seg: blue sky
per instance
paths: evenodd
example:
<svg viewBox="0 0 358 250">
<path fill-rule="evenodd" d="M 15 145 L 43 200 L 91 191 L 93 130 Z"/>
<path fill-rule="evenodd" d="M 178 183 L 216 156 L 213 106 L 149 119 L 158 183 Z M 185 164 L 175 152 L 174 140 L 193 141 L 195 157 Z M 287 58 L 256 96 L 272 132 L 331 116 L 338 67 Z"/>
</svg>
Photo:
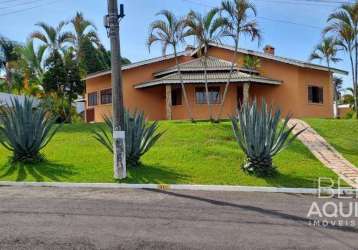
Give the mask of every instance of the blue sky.
<svg viewBox="0 0 358 250">
<path fill-rule="evenodd" d="M 242 39 L 240 43 L 240 47 L 261 51 L 264 44 L 272 44 L 276 49 L 276 54 L 282 56 L 303 60 L 307 60 L 312 49 L 319 41 L 321 37 L 321 31 L 330 12 L 337 8 L 342 1 L 334 0 L 252 0 L 258 11 L 258 21 L 263 33 L 263 40 L 260 47 L 254 42 Z M 83 12 L 86 18 L 92 21 L 97 27 L 101 40 L 108 49 L 109 45 L 105 30 L 102 23 L 103 17 L 106 13 L 106 0 L 0 0 L 0 34 L 17 41 L 24 42 L 32 31 L 36 30 L 35 22 L 43 21 L 55 26 L 61 20 L 70 19 L 78 11 Z M 184 15 L 191 9 L 205 13 L 212 6 L 217 6 L 221 0 L 119 0 L 125 7 L 126 16 L 121 23 L 121 47 L 122 55 L 134 62 L 152 57 L 161 55 L 160 46 L 154 46 L 149 54 L 145 44 L 150 22 L 154 20 L 157 12 L 163 9 L 173 10 L 178 15 Z M 334 66 L 342 69 L 349 70 L 349 62 L 343 54 L 339 56 L 344 60 Z M 352 84 L 348 77 L 344 77 L 346 87 Z"/>
</svg>

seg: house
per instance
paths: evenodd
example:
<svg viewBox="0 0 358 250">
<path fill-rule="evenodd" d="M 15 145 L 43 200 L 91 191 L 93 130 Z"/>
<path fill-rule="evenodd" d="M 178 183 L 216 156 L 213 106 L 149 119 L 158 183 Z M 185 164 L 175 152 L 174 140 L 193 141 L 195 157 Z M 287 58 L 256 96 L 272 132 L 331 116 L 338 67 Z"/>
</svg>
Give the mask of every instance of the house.
<svg viewBox="0 0 358 250">
<path fill-rule="evenodd" d="M 333 89 L 330 83 L 330 73 L 349 74 L 345 71 L 337 69 L 330 70 L 326 67 L 292 59 L 276 56 L 273 46 L 266 46 L 263 52 L 241 49 L 238 52 L 237 60 L 223 109 L 223 119 L 235 113 L 244 99 L 249 99 L 265 97 L 266 100 L 281 108 L 283 114 L 291 113 L 295 117 L 333 117 Z M 124 105 L 131 110 L 142 110 L 150 120 L 174 120 L 189 119 L 184 103 L 183 92 L 180 86 L 180 79 L 173 54 L 127 65 L 123 67 L 123 83 Z M 180 66 L 189 102 L 193 112 L 194 119 L 208 119 L 209 115 L 205 95 L 204 81 L 205 77 L 203 64 L 199 54 L 199 50 L 189 47 L 179 55 Z M 218 114 L 234 51 L 233 47 L 225 45 L 210 44 L 208 51 L 208 67 L 209 97 L 214 117 Z M 88 75 L 86 79 L 86 116 L 88 122 L 101 122 L 104 115 L 111 115 L 111 71 L 104 71 Z M 249 70 L 243 67 L 244 57 L 248 55 L 255 56 L 260 59 L 260 67 L 256 70 Z"/>
</svg>

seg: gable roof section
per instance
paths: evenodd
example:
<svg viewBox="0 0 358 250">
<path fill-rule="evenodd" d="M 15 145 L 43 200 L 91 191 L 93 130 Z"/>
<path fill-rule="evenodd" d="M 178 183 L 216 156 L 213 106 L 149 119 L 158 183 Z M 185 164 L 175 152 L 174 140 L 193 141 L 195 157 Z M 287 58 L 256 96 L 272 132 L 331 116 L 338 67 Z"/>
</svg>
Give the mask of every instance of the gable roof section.
<svg viewBox="0 0 358 250">
<path fill-rule="evenodd" d="M 215 57 L 209 56 L 207 59 L 207 71 L 225 71 L 230 70 L 231 66 L 231 62 Z M 205 69 L 203 60 L 200 58 L 198 58 L 193 60 L 186 62 L 180 64 L 180 68 L 182 72 L 183 72 L 201 71 Z M 175 72 L 177 72 L 177 66 L 173 66 L 173 67 L 168 68 L 158 72 L 154 73 L 155 78 L 156 77 L 164 75 Z"/>
<path fill-rule="evenodd" d="M 268 54 L 261 52 L 239 48 L 238 51 L 240 53 L 246 54 L 277 61 L 280 62 L 285 63 L 304 68 L 314 69 L 319 70 L 328 71 L 328 67 L 320 65 L 294 59 L 278 56 Z M 123 66 L 121 70 L 126 70 L 138 67 L 145 65 L 162 61 L 175 58 L 173 53 L 169 55 L 163 56 L 137 62 L 127 65 Z M 105 71 L 96 72 L 87 76 L 84 80 L 87 80 L 101 76 L 111 74 L 111 70 L 103 70 Z M 234 47 L 227 45 L 212 43 L 208 45 L 215 47 L 221 48 L 229 50 L 234 51 Z M 334 68 L 331 68 L 332 71 L 339 74 L 348 75 L 348 72 L 346 71 Z M 178 56 L 183 56 L 187 53 L 184 51 L 179 53 L 178 52 Z M 198 52 L 198 48 L 191 54 L 194 55 Z M 172 69 L 173 70 L 166 73 L 174 72 L 176 70 Z M 160 74 L 161 76 L 162 72 L 158 72 L 154 74 Z"/>
<path fill-rule="evenodd" d="M 320 65 L 294 59 L 268 54 L 261 52 L 239 48 L 238 51 L 240 53 L 251 55 L 263 58 L 280 62 L 285 63 L 304 68 L 308 68 L 313 69 L 327 71 L 329 70 L 328 67 Z M 220 44 L 214 43 L 210 43 L 209 46 L 211 46 L 225 49 L 233 51 L 236 49 L 232 46 Z M 331 68 L 331 71 L 338 74 L 348 75 L 348 72 L 346 71 L 334 68 Z M 198 52 L 198 49 L 197 49 L 191 54 L 194 55 Z"/>
<path fill-rule="evenodd" d="M 152 58 L 150 59 L 137 62 L 122 66 L 122 70 L 126 70 L 142 66 L 149 64 L 158 62 L 174 58 L 174 54 L 170 54 L 164 56 Z M 104 70 L 102 71 L 97 72 L 90 74 L 88 74 L 86 78 L 83 79 L 86 80 L 87 80 L 101 76 L 111 74 L 111 70 Z M 181 53 L 177 53 L 177 57 L 186 55 L 185 54 L 185 52 L 179 52 Z"/>
</svg>

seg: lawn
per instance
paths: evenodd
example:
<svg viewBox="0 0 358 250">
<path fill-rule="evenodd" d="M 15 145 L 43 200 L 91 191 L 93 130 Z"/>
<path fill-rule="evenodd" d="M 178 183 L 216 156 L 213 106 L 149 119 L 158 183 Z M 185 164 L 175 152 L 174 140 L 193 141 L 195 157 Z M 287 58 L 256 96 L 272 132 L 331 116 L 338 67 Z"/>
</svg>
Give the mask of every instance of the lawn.
<svg viewBox="0 0 358 250">
<path fill-rule="evenodd" d="M 348 160 L 356 166 L 358 167 L 358 120 L 352 119 L 306 119 L 306 121 L 338 151 Z"/>
<path fill-rule="evenodd" d="M 160 122 L 160 129 L 166 130 L 165 134 L 152 149 L 142 158 L 142 166 L 129 169 L 129 176 L 124 182 L 131 183 L 159 183 L 248 185 L 267 186 L 302 187 L 316 187 L 317 177 L 329 177 L 336 178 L 335 174 L 321 164 L 301 143 L 297 141 L 275 158 L 274 163 L 278 168 L 279 173 L 275 176 L 270 178 L 259 178 L 245 174 L 240 167 L 244 160 L 244 156 L 233 137 L 230 123 L 213 124 L 206 122 L 200 122 L 193 124 L 186 122 Z M 91 130 L 100 125 L 88 124 L 64 125 L 43 152 L 48 161 L 35 166 L 27 165 L 10 166 L 9 159 L 10 153 L 1 147 L 0 152 L 0 180 L 35 181 L 100 182 L 113 182 L 112 173 L 112 155 L 92 137 Z"/>
</svg>

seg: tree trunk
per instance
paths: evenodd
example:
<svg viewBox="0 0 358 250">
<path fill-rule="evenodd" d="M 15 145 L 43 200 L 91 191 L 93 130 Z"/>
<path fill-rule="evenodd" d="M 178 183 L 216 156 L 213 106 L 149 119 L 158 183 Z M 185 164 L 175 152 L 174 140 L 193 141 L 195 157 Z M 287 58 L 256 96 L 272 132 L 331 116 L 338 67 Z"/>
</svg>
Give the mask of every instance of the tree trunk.
<svg viewBox="0 0 358 250">
<path fill-rule="evenodd" d="M 177 68 L 180 80 L 180 82 L 183 94 L 185 105 L 187 109 L 188 114 L 191 121 L 193 122 L 194 120 L 191 108 L 189 104 L 189 103 L 186 91 L 184 84 L 183 78 L 181 72 L 181 70 L 177 55 L 176 46 L 174 46 L 174 54 Z"/>
<path fill-rule="evenodd" d="M 351 66 L 352 73 L 353 87 L 353 94 L 354 106 L 356 114 L 357 119 L 358 117 L 358 101 L 357 84 L 356 74 L 357 62 L 353 61 L 352 50 L 350 46 L 348 49 Z"/>
<path fill-rule="evenodd" d="M 358 45 L 357 36 L 355 39 L 355 44 L 354 48 L 355 52 L 355 61 L 354 66 L 355 70 L 354 75 L 355 73 L 355 78 L 353 90 L 354 90 L 354 97 L 355 105 L 356 119 L 358 119 L 358 91 L 357 87 L 358 69 Z M 357 31 L 357 27 L 355 30 Z"/>
<path fill-rule="evenodd" d="M 165 85 L 166 93 L 166 119 L 168 120 L 172 120 L 172 106 L 171 89 L 171 85 L 169 84 L 167 85 Z"/>
<path fill-rule="evenodd" d="M 235 49 L 233 57 L 231 64 L 230 70 L 227 82 L 226 83 L 223 95 L 222 101 L 220 107 L 219 113 L 216 119 L 218 121 L 220 120 L 223 110 L 224 105 L 226 98 L 228 89 L 232 76 L 234 68 L 234 66 L 236 62 L 237 53 L 238 47 L 238 35 L 236 38 L 235 45 Z"/>
</svg>

